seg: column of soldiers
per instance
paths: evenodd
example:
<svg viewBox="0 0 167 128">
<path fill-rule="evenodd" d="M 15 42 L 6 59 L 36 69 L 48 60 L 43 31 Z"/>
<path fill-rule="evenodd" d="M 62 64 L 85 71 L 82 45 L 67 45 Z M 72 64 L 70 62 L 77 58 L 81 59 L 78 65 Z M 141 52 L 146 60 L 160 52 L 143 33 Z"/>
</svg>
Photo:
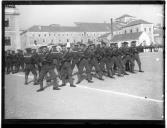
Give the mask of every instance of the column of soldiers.
<svg viewBox="0 0 167 128">
<path fill-rule="evenodd" d="M 18 50 L 17 53 L 9 50 L 5 52 L 5 59 L 6 73 L 9 74 L 10 72 L 15 73 L 19 72 L 21 70 L 25 72 L 25 85 L 29 84 L 28 83 L 28 77 L 30 72 L 32 72 L 34 79 L 34 85 L 41 85 L 37 92 L 43 91 L 44 89 L 43 82 L 45 78 L 47 82 L 53 81 L 53 90 L 60 90 L 60 87 L 65 86 L 68 81 L 71 87 L 76 87 L 74 84 L 73 73 L 76 68 L 78 72 L 76 72 L 77 76 L 77 80 L 76 84 L 81 83 L 83 79 L 86 79 L 89 83 L 93 83 L 92 77 L 96 77 L 100 80 L 104 81 L 104 76 L 107 76 L 111 78 L 115 78 L 114 75 L 121 77 L 128 75 L 127 70 L 132 73 L 136 73 L 134 72 L 135 60 L 137 63 L 139 68 L 139 72 L 143 72 L 141 68 L 141 63 L 139 53 L 142 50 L 136 46 L 136 42 L 132 40 L 130 48 L 127 42 L 123 42 L 121 47 L 119 49 L 117 43 L 111 43 L 110 46 L 107 46 L 106 43 L 102 42 L 96 46 L 96 45 L 92 42 L 87 45 L 79 42 L 72 47 L 66 47 L 65 45 L 59 46 L 54 45 L 50 49 L 46 46 L 40 47 L 37 52 L 36 49 L 27 48 L 25 52 Z M 62 81 L 62 85 L 58 85 L 58 77 Z M 83 75 L 86 74 L 86 76 Z"/>
</svg>

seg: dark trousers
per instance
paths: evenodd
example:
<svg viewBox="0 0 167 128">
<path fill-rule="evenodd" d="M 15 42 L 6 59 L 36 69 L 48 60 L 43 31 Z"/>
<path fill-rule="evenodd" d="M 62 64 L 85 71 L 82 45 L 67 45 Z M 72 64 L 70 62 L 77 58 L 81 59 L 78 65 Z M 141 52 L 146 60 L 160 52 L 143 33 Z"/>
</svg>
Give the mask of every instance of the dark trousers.
<svg viewBox="0 0 167 128">
<path fill-rule="evenodd" d="M 141 61 L 138 53 L 135 53 L 132 57 L 133 62 L 135 65 L 134 61 L 135 63 L 135 59 L 137 63 L 139 68 L 139 71 L 141 71 Z"/>
<path fill-rule="evenodd" d="M 90 63 L 89 65 L 89 60 L 87 59 L 83 59 L 79 62 L 78 67 L 78 72 L 77 77 L 78 75 L 78 81 L 81 81 L 83 72 L 85 67 L 86 70 L 87 80 L 90 81 L 88 80 L 92 80 L 91 72 Z"/>
<path fill-rule="evenodd" d="M 72 65 L 71 66 L 72 70 L 74 70 L 76 64 L 77 68 L 78 68 L 79 59 L 73 59 L 72 61 Z"/>
<path fill-rule="evenodd" d="M 125 72 L 125 66 L 127 62 L 129 62 L 131 66 L 131 71 L 134 72 L 134 62 L 131 56 L 129 55 L 127 55 L 123 57 L 123 61 L 124 69 Z"/>
<path fill-rule="evenodd" d="M 100 68 L 100 66 L 96 58 L 92 58 L 90 61 L 90 69 L 92 70 L 93 67 L 95 67 L 95 70 L 99 77 L 100 78 L 102 78 L 102 72 Z"/>
<path fill-rule="evenodd" d="M 61 74 L 62 84 L 66 84 L 67 81 L 69 81 L 70 85 L 74 85 L 73 84 L 72 72 L 71 63 L 69 62 L 64 62 L 64 63 L 61 68 L 60 71 Z"/>
<path fill-rule="evenodd" d="M 106 57 L 103 57 L 99 62 L 101 71 L 103 72 L 107 71 L 105 69 L 105 65 L 107 65 L 107 61 L 108 61 Z"/>
<path fill-rule="evenodd" d="M 56 88 L 58 87 L 57 78 L 55 71 L 54 73 L 54 69 L 53 65 L 45 64 L 46 65 L 42 65 L 41 70 L 39 74 L 39 79 L 38 80 L 40 85 L 40 89 L 43 89 L 43 81 L 44 77 L 48 74 L 46 73 L 49 73 L 51 79 L 54 80 L 53 87 Z"/>
<path fill-rule="evenodd" d="M 25 69 L 25 83 L 29 82 L 28 81 L 28 76 L 31 71 L 34 76 L 34 82 L 38 81 L 37 80 L 37 74 L 35 68 L 35 66 L 31 64 L 26 64 Z"/>
</svg>

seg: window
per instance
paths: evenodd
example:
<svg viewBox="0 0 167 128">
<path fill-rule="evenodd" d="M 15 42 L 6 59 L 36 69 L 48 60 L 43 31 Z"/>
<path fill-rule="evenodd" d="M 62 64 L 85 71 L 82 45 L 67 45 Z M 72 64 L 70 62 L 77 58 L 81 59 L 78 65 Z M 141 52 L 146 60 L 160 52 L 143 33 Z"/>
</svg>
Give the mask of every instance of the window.
<svg viewBox="0 0 167 128">
<path fill-rule="evenodd" d="M 144 28 L 145 33 L 146 32 L 146 28 Z"/>
<path fill-rule="evenodd" d="M 9 19 L 5 19 L 5 27 L 9 27 Z"/>
<path fill-rule="evenodd" d="M 49 36 L 51 35 L 50 33 Z"/>
<path fill-rule="evenodd" d="M 132 29 L 130 31 L 132 34 Z"/>
<path fill-rule="evenodd" d="M 46 35 L 47 34 L 43 35 L 46 36 Z"/>
<path fill-rule="evenodd" d="M 40 38 L 40 33 L 39 36 Z"/>
<path fill-rule="evenodd" d="M 10 46 L 11 44 L 11 38 L 9 37 L 5 37 L 5 46 Z"/>
<path fill-rule="evenodd" d="M 126 31 L 125 29 L 125 33 L 126 35 Z"/>
<path fill-rule="evenodd" d="M 138 28 L 136 28 L 136 32 L 138 32 Z"/>
</svg>

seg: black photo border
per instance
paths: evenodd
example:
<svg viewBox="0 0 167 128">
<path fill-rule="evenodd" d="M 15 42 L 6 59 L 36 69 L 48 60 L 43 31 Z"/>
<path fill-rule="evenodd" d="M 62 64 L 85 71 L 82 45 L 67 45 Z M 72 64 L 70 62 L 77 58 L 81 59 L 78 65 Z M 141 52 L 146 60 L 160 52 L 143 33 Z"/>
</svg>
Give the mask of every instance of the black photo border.
<svg viewBox="0 0 167 128">
<path fill-rule="evenodd" d="M 67 1 L 48 1 L 44 0 L 34 1 L 14 1 L 16 0 L 11 1 L 5 0 L 7 1 L 2 1 L 2 6 L 1 4 L 2 10 L 2 44 L 2 61 L 1 59 L 2 65 L 2 87 L 1 93 L 2 99 L 2 107 L 1 109 L 2 113 L 1 117 L 2 127 L 6 126 L 19 128 L 20 127 L 30 127 L 34 126 L 47 127 L 53 126 L 54 127 L 58 126 L 57 127 L 69 125 L 71 126 L 74 125 L 79 125 L 86 126 L 84 125 L 101 126 L 107 127 L 116 126 L 121 126 L 126 127 L 124 126 L 130 127 L 128 126 L 137 127 L 135 126 L 143 127 L 143 125 L 147 127 L 156 127 L 160 128 L 161 127 L 165 127 L 165 1 L 160 1 L 156 0 L 150 1 L 131 1 L 133 0 L 128 1 L 124 0 L 125 1 L 102 1 L 98 0 L 86 1 L 77 1 L 79 0 Z M 163 41 L 164 45 L 163 56 L 163 95 L 164 95 L 163 100 L 164 100 L 163 105 L 163 114 L 164 119 L 162 120 L 108 120 L 100 120 L 94 119 L 90 120 L 76 119 L 5 119 L 5 102 L 4 104 L 5 98 L 5 67 L 4 69 L 5 65 L 3 62 L 5 62 L 4 54 L 5 54 L 4 44 L 3 43 L 5 39 L 5 30 L 4 23 L 5 15 L 4 8 L 5 10 L 5 5 L 9 5 L 7 4 L 12 5 L 60 5 L 98 5 L 102 4 L 105 5 L 109 5 L 118 4 L 116 5 L 123 4 L 140 4 L 144 5 L 155 4 L 163 5 L 163 17 L 164 15 L 163 22 L 163 30 L 164 34 L 163 35 L 164 39 Z"/>
</svg>

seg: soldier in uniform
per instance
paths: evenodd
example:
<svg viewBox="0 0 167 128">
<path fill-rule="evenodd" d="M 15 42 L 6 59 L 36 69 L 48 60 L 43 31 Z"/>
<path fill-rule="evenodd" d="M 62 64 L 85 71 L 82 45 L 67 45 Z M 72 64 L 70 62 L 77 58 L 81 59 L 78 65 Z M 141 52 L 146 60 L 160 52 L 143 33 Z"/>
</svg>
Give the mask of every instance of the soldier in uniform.
<svg viewBox="0 0 167 128">
<path fill-rule="evenodd" d="M 88 54 L 88 49 L 87 49 L 85 44 L 81 43 L 80 46 L 79 55 L 80 57 L 78 65 L 78 75 L 77 73 L 78 81 L 75 83 L 78 84 L 82 81 L 82 75 L 85 67 L 86 71 L 86 78 L 89 83 L 90 83 L 94 82 L 92 81 L 91 70 L 89 62 L 91 58 L 90 57 L 89 52 Z"/>
<path fill-rule="evenodd" d="M 36 58 L 34 58 L 32 53 L 31 48 L 27 48 L 26 51 L 26 53 L 24 55 L 25 71 L 25 85 L 29 84 L 28 83 L 28 76 L 30 72 L 31 71 L 34 76 L 34 85 L 37 84 L 37 74 L 35 68 L 34 62 Z"/>
<path fill-rule="evenodd" d="M 123 69 L 125 72 L 125 66 L 128 61 L 129 61 L 129 62 L 131 66 L 131 72 L 134 73 L 134 61 L 132 59 L 132 53 L 130 52 L 130 48 L 128 46 L 128 42 L 124 42 L 123 45 L 123 47 L 121 48 L 123 55 L 123 59 L 122 57 L 123 61 L 123 66 L 124 64 Z"/>
<path fill-rule="evenodd" d="M 118 48 L 118 47 L 117 43 L 112 43 L 114 44 L 110 44 L 111 52 L 112 50 L 111 55 L 111 64 L 113 68 L 112 67 L 112 71 L 110 75 L 112 78 L 115 73 L 114 68 L 115 65 L 117 68 L 118 72 L 118 76 L 122 77 L 120 76 L 122 76 L 121 73 L 122 68 L 120 62 L 119 61 L 119 57 L 121 53 L 120 52 Z"/>
<path fill-rule="evenodd" d="M 105 80 L 102 78 L 102 72 L 100 68 L 100 66 L 97 60 L 97 58 L 95 54 L 95 44 L 91 43 L 90 44 L 88 47 L 88 51 L 87 51 L 90 57 L 90 62 L 89 60 L 90 66 L 91 71 L 94 66 L 95 68 L 95 70 L 97 74 L 99 79 L 101 80 Z"/>
<path fill-rule="evenodd" d="M 131 43 L 131 47 L 130 50 L 131 50 L 133 62 L 134 61 L 136 60 L 137 63 L 139 68 L 139 72 L 145 72 L 143 71 L 142 71 L 141 67 L 141 63 L 139 55 L 140 48 L 139 50 L 136 46 L 136 41 L 132 41 Z"/>
<path fill-rule="evenodd" d="M 105 66 L 107 62 L 106 53 L 105 55 L 106 49 L 106 43 L 102 41 L 101 43 L 101 47 L 96 49 L 95 55 L 99 56 L 98 57 L 99 62 L 101 71 L 103 72 L 104 75 L 106 71 L 105 69 Z"/>
<path fill-rule="evenodd" d="M 53 90 L 60 90 L 60 88 L 58 88 L 57 77 L 55 72 L 54 71 L 53 59 L 53 55 L 52 55 L 50 50 L 49 52 L 47 46 L 43 46 L 42 49 L 42 54 L 40 56 L 40 60 L 41 70 L 39 74 L 39 78 L 38 80 L 40 85 L 40 89 L 36 91 L 39 92 L 44 90 L 43 85 L 43 81 L 44 77 L 47 75 L 48 71 L 51 78 L 53 81 Z"/>
<path fill-rule="evenodd" d="M 62 58 L 64 59 L 61 61 L 60 73 L 61 72 L 62 85 L 60 86 L 65 86 L 67 81 L 69 81 L 70 85 L 70 87 L 76 87 L 73 83 L 72 73 L 72 69 L 71 64 L 72 58 L 73 56 L 71 50 L 70 52 L 70 47 L 67 47 L 67 50 L 64 49 Z"/>
</svg>

